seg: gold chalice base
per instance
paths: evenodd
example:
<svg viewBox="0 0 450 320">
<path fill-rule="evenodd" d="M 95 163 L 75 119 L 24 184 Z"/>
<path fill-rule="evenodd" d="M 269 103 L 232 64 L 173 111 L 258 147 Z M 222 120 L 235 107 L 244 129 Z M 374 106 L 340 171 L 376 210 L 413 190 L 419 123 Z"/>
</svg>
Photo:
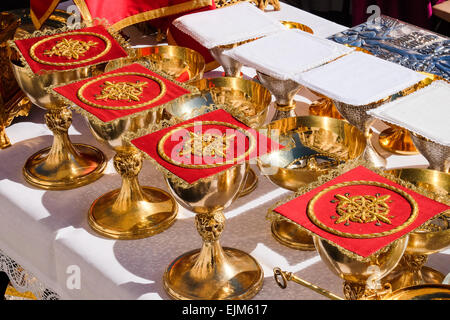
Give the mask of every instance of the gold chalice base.
<svg viewBox="0 0 450 320">
<path fill-rule="evenodd" d="M 253 169 L 250 168 L 247 173 L 246 179 L 245 183 L 239 193 L 239 197 L 242 197 L 247 195 L 254 191 L 256 189 L 258 182 L 258 178 L 256 175 L 256 174 Z"/>
<path fill-rule="evenodd" d="M 315 249 L 312 237 L 307 233 L 302 230 L 296 225 L 293 223 L 280 219 L 272 222 L 271 227 L 271 231 L 274 238 L 283 245 L 293 249 L 307 251 L 314 251 Z"/>
<path fill-rule="evenodd" d="M 408 131 L 396 126 L 392 126 L 382 131 L 379 135 L 379 143 L 382 148 L 391 153 L 401 155 L 412 155 L 419 154 L 419 152 L 414 145 L 414 144 Z"/>
<path fill-rule="evenodd" d="M 163 280 L 164 287 L 167 292 L 172 298 L 180 300 L 241 300 L 250 299 L 256 295 L 261 289 L 263 284 L 264 274 L 258 262 L 252 257 L 246 253 L 237 249 L 224 247 L 223 250 L 218 251 L 223 253 L 218 257 L 216 264 L 209 266 L 207 274 L 200 274 L 196 272 L 196 263 L 199 256 L 200 250 L 195 250 L 184 254 L 177 258 L 168 267 L 164 275 Z"/>
<path fill-rule="evenodd" d="M 48 147 L 37 152 L 30 157 L 26 162 L 23 168 L 23 174 L 26 181 L 32 185 L 43 189 L 52 190 L 65 190 L 75 188 L 86 185 L 100 178 L 106 166 L 106 159 L 103 153 L 95 147 L 83 144 L 73 144 L 73 150 L 66 153 L 62 152 L 62 158 L 57 159 L 48 156 L 52 147 Z"/>
<path fill-rule="evenodd" d="M 124 201 L 118 201 L 120 189 L 113 190 L 96 199 L 89 210 L 88 217 L 89 225 L 97 232 L 107 237 L 115 239 L 138 239 L 148 237 L 159 233 L 170 227 L 175 221 L 178 210 L 177 202 L 166 191 L 151 187 L 142 187 L 143 196 L 138 200 L 132 198 L 133 195 Z"/>
</svg>

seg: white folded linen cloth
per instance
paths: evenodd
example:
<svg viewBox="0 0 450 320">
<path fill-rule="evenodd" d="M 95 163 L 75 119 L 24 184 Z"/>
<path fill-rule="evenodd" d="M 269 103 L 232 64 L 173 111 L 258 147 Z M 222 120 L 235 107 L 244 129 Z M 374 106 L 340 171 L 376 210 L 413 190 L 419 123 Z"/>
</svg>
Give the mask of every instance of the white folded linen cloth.
<svg viewBox="0 0 450 320">
<path fill-rule="evenodd" d="M 407 88 L 424 79 L 426 76 L 399 65 L 362 52 L 353 52 L 349 54 L 329 63 L 304 73 L 296 75 L 292 80 L 342 103 L 358 106 L 366 105 L 380 100 Z"/>
<path fill-rule="evenodd" d="M 389 123 L 397 125 L 420 135 L 442 145 L 450 146 L 450 85 L 444 81 L 435 81 L 426 87 L 404 97 L 397 99 L 378 108 L 368 111 L 368 114 Z"/>
<path fill-rule="evenodd" d="M 242 45 L 224 52 L 225 54 L 247 66 L 273 77 L 282 80 L 290 79 L 300 73 L 319 66 L 354 50 L 353 49 L 326 39 L 323 39 L 300 30 L 294 29 L 290 29 Z"/>
<path fill-rule="evenodd" d="M 247 2 L 243 2 L 235 5 L 214 10 L 190 14 L 180 17 L 173 21 L 173 25 L 193 38 L 208 49 L 222 45 L 227 45 L 236 43 L 265 36 L 285 30 L 285 27 L 277 20 L 269 16 L 255 6 Z"/>
</svg>

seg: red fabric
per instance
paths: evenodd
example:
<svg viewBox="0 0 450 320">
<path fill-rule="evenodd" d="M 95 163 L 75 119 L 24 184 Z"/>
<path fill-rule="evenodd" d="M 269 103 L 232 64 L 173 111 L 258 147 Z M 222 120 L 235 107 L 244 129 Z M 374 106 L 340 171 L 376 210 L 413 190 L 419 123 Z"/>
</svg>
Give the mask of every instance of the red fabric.
<svg viewBox="0 0 450 320">
<path fill-rule="evenodd" d="M 365 12 L 370 5 L 377 5 L 380 7 L 382 15 L 386 15 L 426 29 L 431 29 L 432 6 L 447 0 L 398 0 L 394 1 L 390 0 L 353 0 L 352 4 L 353 26 L 366 22 L 370 15 Z"/>
<path fill-rule="evenodd" d="M 334 243 L 362 257 L 367 257 L 371 255 L 406 234 L 417 228 L 428 220 L 450 208 L 449 206 L 435 201 L 397 184 L 383 177 L 364 167 L 361 166 L 351 170 L 344 174 L 276 208 L 274 211 L 299 224 L 313 233 Z M 407 227 L 393 234 L 385 236 L 368 239 L 357 239 L 344 237 L 331 233 L 316 226 L 309 218 L 307 214 L 308 203 L 317 193 L 330 186 L 347 181 L 360 181 L 358 180 L 372 181 L 376 181 L 384 183 L 405 191 L 411 195 L 417 203 L 419 211 L 416 219 Z M 391 191 L 387 189 L 381 189 L 378 187 L 357 186 L 353 187 L 348 187 L 328 193 L 315 205 L 316 215 L 320 221 L 336 230 L 346 230 L 346 232 L 363 233 L 370 233 L 375 230 L 382 232 L 388 230 L 402 224 L 407 218 L 411 211 L 407 202 Z M 391 219 L 392 225 L 387 225 L 381 222 L 381 226 L 375 226 L 374 223 L 368 224 L 360 224 L 351 222 L 349 226 L 342 224 L 335 224 L 330 216 L 337 215 L 335 210 L 336 204 L 330 202 L 334 195 L 348 192 L 352 195 L 362 195 L 367 194 L 374 195 L 377 193 L 384 195 L 389 194 L 393 202 L 389 204 L 391 211 L 389 215 L 395 217 Z"/>
<path fill-rule="evenodd" d="M 35 48 L 35 53 L 36 57 L 46 62 L 65 63 L 73 63 L 78 60 L 82 63 L 78 63 L 68 66 L 58 66 L 46 64 L 36 61 L 30 56 L 30 50 L 33 45 L 41 40 L 56 36 L 52 35 L 20 40 L 15 40 L 15 43 L 33 72 L 38 74 L 43 71 L 70 70 L 82 67 L 112 60 L 127 56 L 127 53 L 102 25 L 61 33 L 56 37 L 42 43 Z M 86 42 L 93 41 L 98 45 L 89 48 L 86 52 L 77 59 L 69 59 L 65 57 L 53 55 L 51 57 L 43 54 L 45 50 L 50 50 L 53 46 L 64 38 L 69 39 L 82 40 Z M 104 40 L 93 35 L 80 35 L 79 32 L 91 32 L 105 36 L 111 43 L 111 47 L 106 54 L 92 61 L 83 63 L 82 61 L 98 55 L 104 51 L 106 47 Z"/>
<path fill-rule="evenodd" d="M 90 14 L 93 19 L 97 18 L 106 19 L 109 24 L 113 25 L 124 19 L 144 12 L 148 12 L 162 8 L 167 8 L 192 1 L 193 0 L 117 0 L 113 1 L 95 0 L 84 0 L 78 2 L 84 2 Z M 192 6 L 188 10 L 188 11 L 201 7 L 198 3 L 193 2 Z M 84 19 L 89 19 L 84 14 L 83 10 L 80 10 Z M 131 24 L 137 23 L 143 21 L 137 21 Z"/>
<path fill-rule="evenodd" d="M 225 110 L 221 109 L 200 116 L 181 123 L 172 127 L 164 129 L 136 139 L 132 141 L 135 146 L 147 154 L 168 170 L 185 181 L 192 184 L 199 180 L 221 172 L 230 168 L 238 163 L 258 157 L 270 152 L 284 148 L 284 147 L 245 125 L 234 118 Z M 200 131 L 204 132 L 210 129 L 214 129 L 221 133 L 236 134 L 236 137 L 231 145 L 224 158 L 214 160 L 211 158 L 201 157 L 193 155 L 183 163 L 194 164 L 208 164 L 222 162 L 227 159 L 235 159 L 234 155 L 238 157 L 248 150 L 248 139 L 242 133 L 228 127 L 216 125 L 201 125 L 201 121 L 216 121 L 228 123 L 236 125 L 245 130 L 256 138 L 257 146 L 250 154 L 237 160 L 230 164 L 225 164 L 211 168 L 185 168 L 166 161 L 158 154 L 158 143 L 167 133 L 173 129 L 189 123 L 196 123 L 196 126 L 185 129 L 192 132 Z M 187 131 L 180 131 L 175 134 L 173 141 L 169 137 L 164 145 L 165 153 L 178 161 L 182 162 L 182 158 L 178 153 L 184 143 L 186 143 L 185 137 L 188 135 Z M 245 147 L 239 142 L 245 141 Z M 239 138 L 245 137 L 243 140 Z"/>
<path fill-rule="evenodd" d="M 55 88 L 54 90 L 71 101 L 78 106 L 84 109 L 102 121 L 107 122 L 155 107 L 162 105 L 190 92 L 167 79 L 153 72 L 139 64 L 132 64 L 92 78 L 76 82 L 63 86 Z M 117 100 L 97 100 L 95 96 L 101 94 L 103 84 L 107 81 L 115 83 L 124 81 L 136 83 L 137 81 L 142 82 L 148 82 L 144 88 L 142 95 L 139 96 L 139 101 Z M 161 93 L 159 84 L 155 81 L 144 76 L 135 74 L 127 75 L 116 75 L 123 72 L 136 73 L 141 73 L 153 76 L 163 81 L 167 89 L 165 94 L 157 101 L 135 109 L 104 109 L 92 106 L 85 103 L 78 98 L 77 93 L 84 84 L 101 77 L 98 81 L 94 81 L 85 88 L 82 94 L 88 101 L 93 103 L 111 107 L 122 107 L 131 106 L 144 103 L 158 96 Z M 102 77 L 110 76 L 106 78 Z"/>
<path fill-rule="evenodd" d="M 30 11 L 33 23 L 36 29 L 39 29 L 46 20 L 53 12 L 60 1 L 61 0 L 30 0 Z"/>
</svg>

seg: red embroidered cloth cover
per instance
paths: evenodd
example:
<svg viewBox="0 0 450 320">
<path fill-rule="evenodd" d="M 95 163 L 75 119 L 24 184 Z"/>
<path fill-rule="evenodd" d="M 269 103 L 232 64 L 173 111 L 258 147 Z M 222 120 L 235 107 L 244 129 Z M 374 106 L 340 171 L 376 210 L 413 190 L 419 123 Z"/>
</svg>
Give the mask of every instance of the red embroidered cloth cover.
<svg viewBox="0 0 450 320">
<path fill-rule="evenodd" d="M 104 122 L 112 121 L 139 112 L 162 105 L 191 92 L 184 88 L 146 68 L 139 64 L 134 63 L 107 73 L 94 77 L 52 89 L 55 91 Z"/>
<path fill-rule="evenodd" d="M 389 180 L 362 166 L 359 166 L 324 184 L 274 209 L 278 213 L 307 229 L 320 237 L 330 241 L 345 249 L 363 257 L 370 256 L 399 238 L 412 231 L 430 219 L 446 210 L 450 209 L 447 205 L 437 202 Z"/>
<path fill-rule="evenodd" d="M 281 145 L 245 125 L 223 109 L 219 109 L 194 118 L 181 123 L 132 140 L 133 144 L 152 158 L 169 171 L 185 181 L 192 184 L 199 180 L 216 174 L 226 170 L 237 164 L 283 148 Z"/>
<path fill-rule="evenodd" d="M 99 25 L 97 26 L 84 28 L 61 33 L 19 40 L 15 40 L 15 44 L 33 72 L 37 74 L 43 71 L 69 70 L 108 61 L 128 56 L 126 52 L 108 31 L 104 26 Z"/>
</svg>

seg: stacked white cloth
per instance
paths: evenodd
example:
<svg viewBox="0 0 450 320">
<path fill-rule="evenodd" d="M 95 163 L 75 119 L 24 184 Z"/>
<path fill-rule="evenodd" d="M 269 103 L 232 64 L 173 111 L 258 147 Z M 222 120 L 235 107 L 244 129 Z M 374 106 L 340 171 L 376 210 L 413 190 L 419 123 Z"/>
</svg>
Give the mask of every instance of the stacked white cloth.
<svg viewBox="0 0 450 320">
<path fill-rule="evenodd" d="M 273 77 L 282 80 L 292 79 L 300 73 L 319 66 L 354 50 L 353 49 L 329 40 L 323 39 L 297 29 L 291 29 L 259 39 L 224 52 L 225 54 L 247 66 Z"/>
<path fill-rule="evenodd" d="M 368 111 L 368 114 L 382 120 L 399 126 L 409 130 L 442 145 L 450 146 L 450 85 L 444 81 L 436 81 L 428 86 L 404 97 L 397 99 L 378 108 Z"/>
<path fill-rule="evenodd" d="M 362 52 L 353 52 L 332 62 L 298 75 L 292 79 L 308 88 L 325 95 L 335 100 L 348 104 L 358 106 L 366 105 L 375 102 L 399 92 L 417 83 L 426 77 L 419 73 L 399 65 Z"/>
<path fill-rule="evenodd" d="M 232 44 L 269 35 L 285 30 L 284 26 L 277 20 L 271 17 L 253 5 L 246 2 L 242 2 L 235 5 L 219 9 L 191 14 L 183 16 L 173 21 L 173 25 L 185 33 L 189 35 L 205 47 L 209 49 L 218 46 Z"/>
</svg>

